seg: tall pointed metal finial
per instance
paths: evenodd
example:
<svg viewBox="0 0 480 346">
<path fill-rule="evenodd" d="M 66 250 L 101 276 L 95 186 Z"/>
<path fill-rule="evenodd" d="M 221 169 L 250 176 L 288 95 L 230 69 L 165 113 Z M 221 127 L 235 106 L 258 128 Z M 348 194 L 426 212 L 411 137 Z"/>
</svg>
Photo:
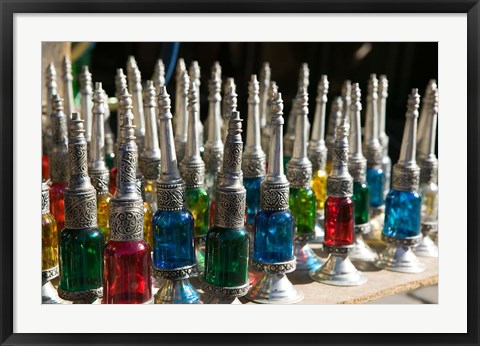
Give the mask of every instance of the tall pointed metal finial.
<svg viewBox="0 0 480 346">
<path fill-rule="evenodd" d="M 62 70 L 63 74 L 62 75 L 63 87 L 64 91 L 65 113 L 67 116 L 67 123 L 72 113 L 75 112 L 74 101 L 73 88 L 72 81 L 73 83 L 72 68 L 71 63 L 69 58 L 65 55 L 62 61 Z"/>
<path fill-rule="evenodd" d="M 208 137 L 204 147 L 204 159 L 207 171 L 212 172 L 216 172 L 220 169 L 223 159 L 223 147 L 221 128 L 222 121 L 221 112 L 221 75 L 220 77 L 221 69 L 218 61 L 212 68 L 211 78 L 209 81 L 209 94 L 208 98 L 209 102 L 208 127 Z"/>
<path fill-rule="evenodd" d="M 68 158 L 68 150 L 67 146 L 68 144 L 67 121 L 65 113 L 63 111 L 63 99 L 57 95 L 53 95 L 51 100 L 52 112 L 49 116 L 49 121 L 51 129 L 51 146 L 49 152 L 49 170 L 50 179 L 54 182 L 67 182 L 69 178 L 68 166 L 64 165 Z"/>
<path fill-rule="evenodd" d="M 192 62 L 189 68 L 189 76 L 190 80 L 194 80 L 197 85 L 197 88 L 201 87 L 200 86 L 200 80 L 201 74 L 200 65 L 199 67 L 198 61 L 192 61 Z"/>
<path fill-rule="evenodd" d="M 260 133 L 259 105 L 260 101 L 259 96 L 259 84 L 256 75 L 252 75 L 248 87 L 248 111 L 247 134 L 246 144 L 242 159 L 242 170 L 245 178 L 255 178 L 265 176 L 265 160 L 266 158 L 261 146 Z"/>
<path fill-rule="evenodd" d="M 366 168 L 367 162 L 362 151 L 361 128 L 361 112 L 362 108 L 361 101 L 361 91 L 358 83 L 354 83 L 352 87 L 350 113 L 350 135 L 349 140 L 350 144 L 349 171 L 354 181 L 360 182 L 364 182 L 366 178 Z"/>
<path fill-rule="evenodd" d="M 132 83 L 131 87 L 132 91 L 132 103 L 133 109 L 135 130 L 135 134 L 137 142 L 137 146 L 142 150 L 144 145 L 145 129 L 145 119 L 143 103 L 142 92 L 141 75 L 140 71 L 136 65 L 132 67 Z"/>
<path fill-rule="evenodd" d="M 162 85 L 165 85 L 165 66 L 162 59 L 158 59 L 156 62 L 154 69 L 154 73 L 152 77 L 153 82 L 155 87 L 155 89 Z"/>
<path fill-rule="evenodd" d="M 292 158 L 287 164 L 287 177 L 290 183 L 290 186 L 297 188 L 309 187 L 310 185 L 312 173 L 312 165 L 310 161 L 307 157 L 307 125 L 306 121 L 308 114 L 308 96 L 306 88 L 304 86 L 297 94 L 295 107 L 297 111 L 295 129 L 295 138 Z"/>
<path fill-rule="evenodd" d="M 350 115 L 351 95 L 352 86 L 350 80 L 345 80 L 342 86 L 341 93 L 343 104 L 343 111 L 345 120 L 348 125 L 350 121 Z"/>
<path fill-rule="evenodd" d="M 365 135 L 363 145 L 363 150 L 369 166 L 374 166 L 381 165 L 382 161 L 382 148 L 378 136 L 378 114 L 377 110 L 378 88 L 378 81 L 375 74 L 371 74 L 368 84 L 368 90 L 366 116 Z"/>
<path fill-rule="evenodd" d="M 409 96 L 407 105 L 406 120 L 402 141 L 402 145 L 398 162 L 394 165 L 393 172 L 393 179 L 392 188 L 401 191 L 416 191 L 418 188 L 420 170 L 416 163 L 416 142 L 417 126 L 418 110 L 420 102 L 420 97 L 418 93 L 418 89 L 414 88 Z"/>
<path fill-rule="evenodd" d="M 229 128 L 228 124 L 232 111 L 236 111 L 237 105 L 237 99 L 236 86 L 233 78 L 227 78 L 225 85 L 224 98 L 224 102 L 225 102 L 223 111 L 224 123 L 224 131 L 225 141 L 228 134 L 228 128 Z"/>
<path fill-rule="evenodd" d="M 85 139 L 89 144 L 91 140 L 92 126 L 92 102 L 93 92 L 92 79 L 92 75 L 89 71 L 88 66 L 84 65 L 82 68 L 82 71 L 80 75 L 80 82 L 81 104 L 81 113 L 84 120 L 85 130 Z"/>
<path fill-rule="evenodd" d="M 139 159 L 139 167 L 144 177 L 148 180 L 152 180 L 154 181 L 158 179 L 160 172 L 160 161 L 161 155 L 158 143 L 158 137 L 156 113 L 156 95 L 153 81 L 149 80 L 146 86 L 144 95 L 145 119 L 145 137 L 143 150 L 141 151 Z"/>
<path fill-rule="evenodd" d="M 269 85 L 267 96 L 266 117 L 266 126 L 262 130 L 262 135 L 261 139 L 262 147 L 267 156 L 267 160 L 269 160 L 269 150 L 271 133 L 271 129 L 270 125 L 272 118 L 272 109 L 271 109 L 274 96 L 278 91 L 278 87 L 275 81 L 271 81 Z M 282 144 L 282 154 L 283 152 L 283 142 Z M 282 134 L 283 132 L 283 125 L 282 127 Z M 282 108 L 283 106 L 283 100 L 282 102 Z M 282 110 L 283 112 L 283 107 Z"/>
<path fill-rule="evenodd" d="M 197 87 L 198 93 L 200 93 L 200 89 L 201 81 L 200 83 L 201 72 L 200 67 L 198 63 L 198 61 L 192 61 L 192 62 L 189 69 L 189 75 L 190 81 L 194 81 Z M 199 146 L 201 151 L 203 151 L 204 136 L 204 127 L 201 121 L 200 114 L 200 109 L 196 112 L 197 122 L 197 127 Z"/>
<path fill-rule="evenodd" d="M 326 136 L 325 137 L 325 142 L 327 149 L 327 162 L 332 162 L 333 155 L 333 151 L 335 140 L 336 134 L 335 132 L 340 123 L 341 118 L 343 109 L 343 103 L 342 98 L 337 96 L 334 99 L 331 105 Z"/>
<path fill-rule="evenodd" d="M 93 122 L 92 127 L 92 138 L 90 146 L 90 152 L 88 166 L 89 174 L 92 180 L 92 183 L 98 194 L 103 194 L 108 193 L 109 185 L 109 171 L 105 163 L 105 135 L 104 126 L 105 122 L 104 120 L 106 111 L 105 100 L 105 93 L 100 82 L 95 82 L 95 89 L 93 97 L 93 103 L 92 118 Z"/>
<path fill-rule="evenodd" d="M 198 129 L 198 121 L 199 103 L 198 86 L 195 80 L 190 81 L 188 96 L 189 101 L 188 106 L 188 136 L 185 156 L 184 157 L 180 164 L 180 172 L 188 188 L 196 188 L 204 185 L 205 165 L 200 155 L 200 145 Z"/>
<path fill-rule="evenodd" d="M 324 138 L 325 132 L 325 119 L 328 89 L 329 89 L 329 83 L 326 75 L 322 75 L 318 84 L 317 90 L 316 107 L 311 135 L 307 151 L 309 160 L 311 161 L 313 170 L 325 170 L 327 157 L 327 149 Z"/>
<path fill-rule="evenodd" d="M 122 89 L 127 88 L 127 78 L 123 72 L 123 68 L 117 68 L 116 73 L 117 71 L 115 78 L 115 95 L 117 99 L 118 103 L 119 102 Z M 120 113 L 121 112 L 117 111 L 117 130 L 116 145 L 117 149 L 120 141 L 120 134 L 121 120 Z"/>
<path fill-rule="evenodd" d="M 422 147 L 423 138 L 426 134 L 426 130 L 427 126 L 426 126 L 428 115 L 432 106 L 434 94 L 437 89 L 437 84 L 435 79 L 431 79 L 426 87 L 425 94 L 422 100 L 422 106 L 418 122 L 417 143 L 417 150 L 419 155 Z"/>
<path fill-rule="evenodd" d="M 182 70 L 180 76 L 177 80 L 177 94 L 175 114 L 176 121 L 175 124 L 175 145 L 178 159 L 182 160 L 185 154 L 187 138 L 188 110 L 187 111 L 188 99 L 188 89 L 190 80 L 186 70 Z"/>
<path fill-rule="evenodd" d="M 58 93 L 57 88 L 57 76 L 55 67 L 53 63 L 52 62 L 48 64 L 46 71 L 46 88 L 47 92 L 46 96 L 47 106 L 47 116 L 51 115 L 53 111 L 52 101 L 52 97 Z"/>
<path fill-rule="evenodd" d="M 426 123 L 425 137 L 422 141 L 422 147 L 420 151 L 420 156 L 418 159 L 421 167 L 420 178 L 420 183 L 437 183 L 438 162 L 435 151 L 438 110 L 438 89 L 434 89 L 433 93 L 431 105 Z"/>
<path fill-rule="evenodd" d="M 379 75 L 378 104 L 377 108 L 378 112 L 378 126 L 379 140 L 384 152 L 383 155 L 388 155 L 389 138 L 386 133 L 386 103 L 388 95 L 388 80 L 386 75 Z"/>
<path fill-rule="evenodd" d="M 134 56 L 130 55 L 127 60 L 126 67 L 127 76 L 128 80 L 128 90 L 130 94 L 133 94 L 134 75 L 133 77 L 134 70 L 137 66 L 137 63 Z"/>
<path fill-rule="evenodd" d="M 262 66 L 260 73 L 260 87 L 259 91 L 260 103 L 260 127 L 263 128 L 267 127 L 269 124 L 269 122 L 267 126 L 267 114 L 270 113 L 270 109 L 267 108 L 267 102 L 269 94 L 269 90 L 271 79 L 271 71 L 269 63 L 265 62 Z M 266 148 L 263 149 L 266 150 Z"/>
</svg>

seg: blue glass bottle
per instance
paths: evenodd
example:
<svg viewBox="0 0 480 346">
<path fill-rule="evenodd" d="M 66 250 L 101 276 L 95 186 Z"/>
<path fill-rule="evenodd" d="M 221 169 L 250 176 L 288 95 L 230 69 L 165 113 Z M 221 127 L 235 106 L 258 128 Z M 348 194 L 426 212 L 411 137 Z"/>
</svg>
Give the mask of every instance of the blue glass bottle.
<svg viewBox="0 0 480 346">
<path fill-rule="evenodd" d="M 293 260 L 294 233 L 295 231 L 293 214 L 288 210 L 282 211 L 261 211 L 256 215 L 255 222 L 255 229 L 254 250 L 253 255 L 254 259 L 260 262 L 273 263 L 285 262 Z"/>
<path fill-rule="evenodd" d="M 171 269 L 194 265 L 196 262 L 194 248 L 193 244 L 194 240 L 194 219 L 192 214 L 187 210 L 165 211 L 167 210 L 157 210 L 153 218 L 153 241 L 154 249 L 153 264 L 155 268 L 164 269 Z"/>
<path fill-rule="evenodd" d="M 260 187 L 262 182 L 264 178 L 262 177 L 255 178 L 243 178 L 243 184 L 246 190 L 246 196 L 247 218 L 247 224 L 248 228 L 253 227 L 255 220 L 255 216 L 260 210 Z"/>
<path fill-rule="evenodd" d="M 385 176 L 384 172 L 380 166 L 367 167 L 366 179 L 369 187 L 370 193 L 370 208 L 376 208 L 380 207 L 384 205 L 384 184 Z"/>
<path fill-rule="evenodd" d="M 405 191 L 391 190 L 387 195 L 386 200 L 385 223 L 384 222 L 383 234 L 390 237 L 401 239 L 418 236 L 420 233 L 421 207 L 421 197 L 419 193 L 415 191 Z"/>
</svg>

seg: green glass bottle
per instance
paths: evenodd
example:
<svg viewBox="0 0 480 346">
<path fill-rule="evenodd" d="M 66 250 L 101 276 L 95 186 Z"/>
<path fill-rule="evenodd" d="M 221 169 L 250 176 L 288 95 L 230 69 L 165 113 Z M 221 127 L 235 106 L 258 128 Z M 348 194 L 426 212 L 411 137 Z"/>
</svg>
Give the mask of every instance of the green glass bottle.
<svg viewBox="0 0 480 346">
<path fill-rule="evenodd" d="M 291 187 L 290 190 L 289 207 L 295 218 L 296 232 L 297 235 L 310 235 L 314 234 L 316 207 L 316 196 L 313 190 L 309 187 L 297 188 Z"/>
<path fill-rule="evenodd" d="M 70 177 L 69 184 L 65 192 L 65 229 L 61 232 L 59 249 L 60 255 L 60 280 L 58 290 L 60 298 L 78 303 L 91 303 L 102 296 L 103 287 L 103 253 L 105 241 L 102 231 L 97 227 L 97 219 L 96 192 L 90 181 L 87 166 L 87 143 L 84 136 L 84 125 L 78 113 L 73 113 L 69 128 L 69 145 Z"/>
</svg>

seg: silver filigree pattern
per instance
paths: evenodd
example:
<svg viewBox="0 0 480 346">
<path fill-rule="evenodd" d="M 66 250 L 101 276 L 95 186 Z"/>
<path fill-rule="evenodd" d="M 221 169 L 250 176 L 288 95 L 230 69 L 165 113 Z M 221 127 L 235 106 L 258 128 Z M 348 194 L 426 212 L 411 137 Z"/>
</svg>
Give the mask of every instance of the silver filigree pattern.
<svg viewBox="0 0 480 346">
<path fill-rule="evenodd" d="M 139 240 L 143 239 L 143 229 L 144 215 L 143 202 L 139 199 L 131 201 L 112 199 L 110 203 L 110 239 L 116 241 L 126 241 Z"/>
<path fill-rule="evenodd" d="M 82 291 L 71 292 L 62 290 L 63 289 L 58 288 L 58 293 L 59 297 L 65 300 L 72 301 L 74 301 L 85 302 L 85 303 L 94 301 L 98 298 L 102 298 L 103 296 L 103 287 L 99 287 L 101 288 L 96 288 L 88 290 Z"/>
<path fill-rule="evenodd" d="M 91 181 L 92 184 L 96 190 L 98 195 L 107 194 L 109 191 L 109 172 L 107 171 L 101 172 L 103 171 L 97 171 L 95 172 L 90 172 L 89 174 Z"/>
<path fill-rule="evenodd" d="M 221 287 L 208 284 L 203 281 L 202 284 L 202 288 L 205 293 L 218 297 L 228 298 L 241 297 L 247 294 L 249 287 L 248 283 L 244 285 L 235 287 Z"/>
<path fill-rule="evenodd" d="M 232 172 L 236 172 L 241 170 L 242 156 L 242 147 L 243 145 L 241 141 L 236 143 L 232 143 L 225 147 L 224 158 L 223 165 L 224 169 Z"/>
<path fill-rule="evenodd" d="M 159 178 L 160 174 L 160 169 L 161 161 L 159 158 L 158 160 L 150 158 L 140 157 L 139 160 L 139 168 L 143 175 L 147 180 L 155 180 L 155 181 Z"/>
<path fill-rule="evenodd" d="M 359 225 L 355 224 L 354 229 L 355 229 L 355 233 L 364 234 L 368 234 L 371 230 L 371 226 L 370 222 L 366 222 L 368 223 L 361 224 Z"/>
<path fill-rule="evenodd" d="M 265 175 L 266 155 L 259 155 L 255 154 L 250 156 L 245 154 L 242 159 L 242 171 L 245 178 L 253 178 L 262 177 Z"/>
<path fill-rule="evenodd" d="M 253 257 L 250 261 L 251 266 L 255 271 L 262 272 L 266 272 L 276 274 L 283 274 L 293 272 L 296 268 L 296 259 L 290 260 L 292 261 L 273 263 L 268 263 L 256 261 Z"/>
<path fill-rule="evenodd" d="M 349 172 L 354 182 L 365 182 L 366 180 L 366 173 L 367 161 L 365 160 L 350 160 L 349 163 Z"/>
<path fill-rule="evenodd" d="M 171 269 L 162 269 L 154 267 L 152 268 L 152 272 L 153 276 L 157 279 L 176 280 L 181 280 L 196 277 L 198 274 L 196 263 L 195 265 L 192 265 L 179 268 Z"/>
<path fill-rule="evenodd" d="M 57 151 L 55 148 L 51 150 L 49 157 L 49 169 L 50 179 L 54 182 L 68 182 L 69 178 L 69 173 L 68 166 L 65 164 L 68 159 L 68 150 L 66 144 L 62 151 Z"/>
<path fill-rule="evenodd" d="M 227 192 L 217 190 L 216 199 L 216 203 L 215 225 L 224 228 L 240 228 L 244 226 L 245 220 L 245 215 L 246 195 L 245 190 L 241 191 L 232 191 L 234 192 L 226 191 Z"/>
<path fill-rule="evenodd" d="M 260 191 L 261 195 L 260 197 L 261 201 L 261 209 L 269 211 L 276 211 L 287 210 L 289 207 L 289 184 L 273 184 L 263 183 Z"/>
<path fill-rule="evenodd" d="M 59 266 L 55 266 L 55 267 L 45 270 L 42 271 L 42 280 L 43 282 L 47 282 L 59 276 Z"/>
<path fill-rule="evenodd" d="M 204 186 L 205 174 L 205 166 L 203 162 L 198 162 L 196 163 L 180 164 L 180 171 L 182 179 L 185 181 L 187 188 L 196 188 Z"/>
<path fill-rule="evenodd" d="M 49 194 L 49 190 L 48 186 L 46 182 L 43 182 L 42 185 L 42 199 L 41 206 L 42 214 L 45 214 L 50 212 L 50 205 Z"/>
<path fill-rule="evenodd" d="M 166 210 L 170 211 L 177 210 L 182 210 L 186 202 L 185 191 L 185 185 L 183 182 L 178 184 L 164 184 L 157 182 L 157 206 L 158 210 Z"/>
<path fill-rule="evenodd" d="M 435 183 L 435 185 L 438 181 L 438 162 L 436 161 L 424 161 L 421 163 L 420 178 L 420 183 L 427 184 Z"/>
<path fill-rule="evenodd" d="M 298 243 L 303 244 L 301 243 L 306 243 L 315 239 L 316 236 L 314 232 L 307 234 L 296 234 L 295 237 L 295 242 Z"/>
<path fill-rule="evenodd" d="M 323 244 L 324 250 L 330 254 L 335 255 L 346 256 L 354 252 L 355 247 L 354 245 L 338 246 L 330 246 L 324 243 Z"/>
<path fill-rule="evenodd" d="M 205 166 L 210 170 L 214 172 L 218 171 L 222 165 L 223 159 L 223 148 L 212 148 L 208 150 L 207 149 L 207 145 L 205 145 L 204 158 Z"/>
<path fill-rule="evenodd" d="M 420 169 L 418 166 L 412 167 L 406 167 L 396 164 L 393 168 L 393 177 L 392 188 L 396 190 L 409 192 L 412 191 L 417 191 L 418 189 L 420 177 Z"/>
<path fill-rule="evenodd" d="M 329 176 L 327 180 L 327 195 L 333 197 L 351 197 L 353 194 L 353 186 L 351 177 L 341 177 Z"/>
<path fill-rule="evenodd" d="M 64 194 L 65 216 L 65 228 L 72 229 L 81 229 L 97 227 L 97 214 L 96 191 L 93 189 L 83 192 L 77 191 L 73 191 L 67 188 Z"/>
<path fill-rule="evenodd" d="M 319 170 L 325 170 L 327 161 L 327 148 L 325 147 L 321 149 L 315 149 L 309 146 L 307 150 L 309 160 L 310 160 L 312 164 L 312 168 L 314 171 Z"/>
<path fill-rule="evenodd" d="M 422 240 L 422 235 L 414 236 L 416 237 L 400 238 L 390 237 L 382 233 L 381 237 L 382 241 L 383 241 L 388 244 L 392 244 L 398 246 L 408 247 L 412 247 L 416 246 L 420 244 Z"/>
<path fill-rule="evenodd" d="M 293 161 L 291 159 L 287 165 L 287 178 L 290 183 L 290 187 L 295 188 L 306 188 L 310 187 L 312 174 L 312 168 L 311 164 L 306 164 L 302 165 L 296 164 L 289 164 Z"/>
<path fill-rule="evenodd" d="M 424 236 L 430 235 L 430 234 L 439 232 L 438 231 L 438 222 L 422 222 L 421 225 L 421 231 Z"/>
</svg>

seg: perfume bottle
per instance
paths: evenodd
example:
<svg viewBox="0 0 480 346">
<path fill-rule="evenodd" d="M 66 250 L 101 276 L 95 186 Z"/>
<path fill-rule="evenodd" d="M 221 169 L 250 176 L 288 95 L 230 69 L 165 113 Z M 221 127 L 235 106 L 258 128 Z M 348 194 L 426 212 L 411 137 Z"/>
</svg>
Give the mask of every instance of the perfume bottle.
<svg viewBox="0 0 480 346">
<path fill-rule="evenodd" d="M 207 140 L 204 147 L 204 158 L 206 171 L 205 184 L 209 195 L 210 201 L 214 199 L 217 174 L 223 162 L 223 146 L 221 130 L 222 123 L 221 110 L 221 101 L 222 99 L 220 94 L 221 90 L 221 71 L 214 65 L 212 68 L 211 78 L 208 86 L 209 90 L 209 94 L 208 98 L 209 104 Z"/>
<path fill-rule="evenodd" d="M 137 180 L 135 174 L 137 163 L 137 146 L 135 142 L 132 107 L 132 100 L 127 89 L 123 89 L 119 101 L 119 110 L 122 121 L 120 135 L 120 146 L 118 150 L 119 169 L 116 194 L 110 201 L 110 223 L 111 237 L 104 249 L 104 279 L 103 283 L 104 289 L 103 304 L 147 304 L 152 302 L 151 255 L 149 245 L 143 238 L 143 225 L 144 219 L 143 202 L 137 191 Z"/>
<path fill-rule="evenodd" d="M 352 198 L 355 206 L 354 217 L 354 225 L 355 235 L 354 248 L 349 257 L 354 260 L 370 262 L 375 260 L 377 256 L 375 252 L 364 242 L 363 236 L 371 231 L 369 210 L 370 202 L 369 188 L 366 179 L 366 173 L 367 161 L 362 152 L 361 129 L 361 112 L 362 108 L 361 101 L 361 92 L 358 83 L 354 83 L 351 95 L 350 126 L 349 142 L 350 142 L 349 172 L 353 180 L 353 194 Z"/>
<path fill-rule="evenodd" d="M 153 213 L 155 212 L 157 207 L 156 194 L 156 182 L 160 175 L 160 163 L 161 155 L 159 147 L 156 113 L 156 95 L 153 81 L 147 81 L 144 97 L 144 103 L 145 109 L 144 113 L 145 117 L 145 129 L 144 146 L 139 156 L 139 168 L 145 179 L 144 191 L 145 195 L 144 202 L 147 202 Z"/>
<path fill-rule="evenodd" d="M 256 75 L 252 75 L 248 87 L 248 118 L 247 127 L 246 144 L 243 152 L 242 161 L 243 183 L 246 190 L 246 207 L 247 214 L 246 227 L 249 232 L 252 233 L 256 214 L 260 211 L 260 187 L 265 175 L 265 164 L 266 156 L 261 147 L 260 134 L 259 103 L 260 103 L 259 94 L 259 84 L 257 80 Z M 251 235 L 251 240 L 253 239 L 252 234 Z M 253 248 L 253 243 L 250 247 Z"/>
<path fill-rule="evenodd" d="M 71 114 L 75 112 L 75 108 L 73 90 L 73 84 L 72 67 L 70 59 L 65 55 L 62 61 L 62 78 L 64 94 L 64 109 L 67 116 L 67 127 L 69 122 Z"/>
<path fill-rule="evenodd" d="M 249 235 L 244 225 L 245 221 L 246 191 L 242 183 L 241 156 L 243 145 L 241 135 L 242 126 L 239 112 L 233 111 L 229 117 L 227 138 L 225 144 L 223 167 L 218 179 L 216 194 L 217 207 L 215 214 L 215 225 L 207 232 L 206 241 L 205 272 L 202 282 L 203 291 L 207 294 L 206 303 L 231 303 L 238 302 L 237 298 L 243 296 L 247 293 L 249 285 L 248 272 L 249 246 Z"/>
<path fill-rule="evenodd" d="M 307 128 L 306 119 L 308 115 L 308 96 L 305 88 L 303 88 L 297 93 L 295 106 L 297 111 L 295 128 L 296 130 L 292 159 L 287 163 L 287 177 L 290 184 L 289 197 L 289 207 L 295 218 L 295 254 L 297 261 L 297 270 L 311 270 L 321 265 L 321 262 L 307 243 L 307 242 L 315 239 L 316 195 L 311 187 L 312 165 L 310 161 L 307 157 Z"/>
<path fill-rule="evenodd" d="M 333 148 L 335 144 L 335 130 L 339 124 L 342 112 L 343 106 L 343 102 L 341 97 L 335 97 L 331 105 L 329 117 L 328 121 L 327 132 L 325 138 L 325 144 L 327 148 L 327 156 L 326 171 L 327 175 L 331 173 L 332 166 Z"/>
<path fill-rule="evenodd" d="M 309 271 L 309 276 L 314 280 L 326 284 L 338 286 L 356 286 L 365 283 L 367 280 L 366 276 L 359 272 L 350 261 L 349 256 L 354 247 L 354 222 L 355 220 L 353 194 L 353 180 L 349 172 L 348 156 L 349 152 L 348 134 L 349 128 L 345 117 L 346 113 L 344 111 L 340 116 L 340 124 L 336 129 L 335 144 L 333 150 L 333 155 L 332 170 L 327 179 L 327 199 L 325 205 L 325 235 L 323 244 L 324 248 L 329 254 L 327 261 L 320 268 Z"/>
<path fill-rule="evenodd" d="M 413 89 L 408 99 L 406 118 L 399 161 L 393 167 L 392 189 L 388 194 L 386 200 L 384 227 L 382 233 L 382 240 L 389 245 L 381 254 L 375 265 L 380 268 L 384 268 L 388 270 L 406 273 L 418 273 L 425 270 L 425 265 L 418 260 L 411 248 L 419 244 L 423 238 L 420 233 L 421 225 L 421 197 L 418 191 L 420 169 L 416 163 L 416 141 L 418 110 L 420 99 L 417 89 Z"/>
<path fill-rule="evenodd" d="M 200 80 L 201 74 L 200 65 L 199 67 L 198 61 L 192 61 L 192 62 L 189 69 L 189 75 L 190 81 L 194 81 L 197 86 L 198 92 L 200 95 L 200 88 L 201 84 Z M 200 109 L 197 113 L 197 127 L 199 142 L 199 149 L 201 154 L 203 155 L 204 149 L 204 127 L 201 121 L 200 113 Z"/>
<path fill-rule="evenodd" d="M 382 147 L 382 169 L 384 172 L 385 177 L 384 180 L 384 199 L 388 193 L 390 189 L 391 174 L 392 164 L 391 160 L 388 154 L 389 146 L 389 138 L 386 132 L 386 103 L 388 95 L 388 81 L 386 75 L 379 75 L 378 104 L 378 111 L 379 115 L 378 119 L 379 135 L 379 140 Z"/>
<path fill-rule="evenodd" d="M 160 120 L 160 132 L 161 166 L 160 178 L 157 182 L 157 210 L 153 219 L 153 272 L 156 279 L 161 280 L 161 285 L 154 299 L 156 304 L 171 303 L 200 303 L 199 294 L 188 279 L 197 275 L 194 241 L 194 217 L 186 208 L 185 183 L 181 177 L 178 169 L 172 128 L 171 123 L 172 115 L 170 111 L 170 99 L 165 86 L 160 86 L 158 92 L 158 116 Z"/>
<path fill-rule="evenodd" d="M 109 222 L 109 213 L 111 196 L 108 189 L 109 185 L 109 171 L 104 160 L 105 145 L 104 126 L 104 118 L 106 110 L 105 103 L 105 93 L 100 82 L 96 82 L 93 98 L 92 121 L 92 136 L 90 146 L 90 153 L 88 161 L 88 170 L 92 185 L 95 187 L 97 199 L 97 224 L 104 234 L 105 241 L 109 240 L 110 231 Z"/>
<path fill-rule="evenodd" d="M 58 292 L 60 298 L 78 303 L 91 303 L 103 296 L 103 255 L 105 240 L 102 232 L 97 226 L 97 215 L 96 192 L 90 181 L 87 165 L 87 143 L 84 136 L 84 123 L 78 113 L 73 113 L 70 124 L 68 149 L 70 170 L 70 177 L 68 185 L 65 191 L 65 228 L 61 231 L 59 247 L 60 263 L 60 277 Z"/>
<path fill-rule="evenodd" d="M 55 304 L 60 302 L 56 290 L 50 281 L 59 276 L 58 243 L 58 231 L 55 219 L 50 212 L 49 189 L 47 182 L 43 180 L 42 183 L 42 304 Z"/>
<path fill-rule="evenodd" d="M 187 138 L 188 110 L 187 111 L 188 97 L 188 89 L 190 80 L 186 70 L 178 70 L 178 67 L 176 71 L 180 71 L 180 75 L 177 75 L 177 93 L 176 91 L 177 96 L 175 102 L 175 145 L 177 158 L 181 162 L 185 154 Z"/>
<path fill-rule="evenodd" d="M 295 289 L 285 274 L 294 271 L 296 263 L 294 255 L 294 248 L 295 228 L 293 215 L 289 209 L 289 183 L 283 172 L 283 157 L 282 128 L 284 123 L 283 116 L 283 102 L 281 98 L 281 94 L 277 92 L 274 96 L 272 103 L 271 135 L 268 173 L 261 187 L 261 210 L 256 214 L 254 233 L 255 238 L 253 254 L 251 264 L 255 271 L 261 272 L 261 277 L 256 277 L 255 282 L 250 289 L 246 297 L 250 300 L 259 303 L 295 303 L 303 299 L 303 294 Z"/>
<path fill-rule="evenodd" d="M 204 250 L 205 236 L 208 230 L 209 224 L 209 197 L 206 189 L 204 185 L 205 175 L 205 164 L 200 155 L 200 141 L 198 128 L 199 98 L 197 83 L 192 79 L 189 86 L 188 121 L 188 134 L 186 152 L 184 157 L 179 166 L 181 175 L 186 185 L 186 207 L 192 214 L 194 218 L 194 226 L 195 248 L 197 263 L 197 267 L 200 272 L 203 272 L 204 266 Z"/>
<path fill-rule="evenodd" d="M 92 75 L 89 71 L 88 66 L 84 65 L 82 69 L 81 73 L 79 77 L 80 83 L 81 105 L 81 114 L 84 121 L 85 131 L 85 139 L 89 148 L 91 140 L 92 128 L 92 118 L 93 94 Z M 89 150 L 88 153 L 89 156 Z"/>
<path fill-rule="evenodd" d="M 378 115 L 377 111 L 378 97 L 378 81 L 375 74 L 371 74 L 368 83 L 368 89 L 365 126 L 365 135 L 363 143 L 363 151 L 367 161 L 367 169 L 366 178 L 370 193 L 370 208 L 372 224 L 372 231 L 369 235 L 369 238 L 378 239 L 380 231 L 383 227 L 384 209 L 384 190 L 385 174 L 382 168 L 382 163 L 383 151 L 378 136 Z"/>
<path fill-rule="evenodd" d="M 271 111 L 268 104 L 270 96 L 271 72 L 270 66 L 268 62 L 263 62 L 261 70 L 259 76 L 260 81 L 259 90 L 259 107 L 260 127 L 262 136 L 261 139 L 261 143 L 262 149 L 266 154 L 268 156 L 267 152 L 270 151 L 268 147 L 270 142 L 270 129 L 269 115 Z M 264 131 L 267 129 L 268 127 L 268 131 Z"/>
<path fill-rule="evenodd" d="M 65 216 L 64 193 L 68 184 L 69 174 L 68 166 L 64 165 L 68 160 L 68 151 L 67 118 L 63 110 L 63 100 L 57 95 L 53 95 L 51 100 L 53 112 L 50 115 L 50 122 L 52 136 L 51 139 L 51 146 L 49 152 L 49 159 L 50 177 L 52 183 L 50 189 L 50 211 L 56 221 L 58 230 L 64 229 Z"/>
<path fill-rule="evenodd" d="M 427 114 L 427 119 L 425 126 L 424 138 L 421 142 L 422 146 L 419 159 L 420 165 L 420 191 L 422 200 L 421 213 L 421 231 L 423 236 L 422 241 L 414 250 L 417 255 L 423 257 L 438 257 L 438 249 L 434 241 L 437 237 L 438 231 L 438 161 L 435 152 L 435 143 L 437 126 L 438 108 L 438 91 L 436 88 L 432 94 L 432 99 L 428 101 L 431 106 L 430 110 Z"/>
<path fill-rule="evenodd" d="M 327 148 L 324 141 L 325 127 L 325 117 L 327 98 L 329 83 L 326 75 L 322 75 L 319 82 L 317 90 L 316 106 L 312 130 L 311 137 L 308 146 L 307 154 L 308 158 L 312 163 L 312 188 L 315 194 L 316 198 L 315 231 L 315 238 L 312 242 L 323 242 L 324 234 L 324 205 L 326 197 L 326 183 L 327 177 L 326 170 Z"/>
</svg>

